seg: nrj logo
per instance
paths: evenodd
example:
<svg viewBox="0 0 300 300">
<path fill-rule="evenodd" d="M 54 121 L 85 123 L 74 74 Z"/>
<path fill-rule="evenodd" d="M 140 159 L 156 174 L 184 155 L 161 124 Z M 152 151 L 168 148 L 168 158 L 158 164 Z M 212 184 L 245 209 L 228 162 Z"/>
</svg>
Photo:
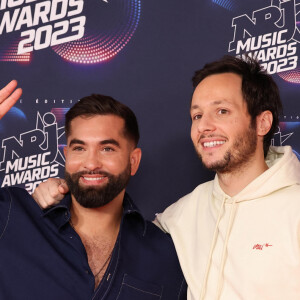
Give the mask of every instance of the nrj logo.
<svg viewBox="0 0 300 300">
<path fill-rule="evenodd" d="M 300 4 L 295 0 L 274 0 L 267 6 L 257 10 L 253 11 L 251 16 L 244 14 L 236 17 L 232 19 L 232 26 L 234 30 L 233 39 L 229 44 L 228 52 L 240 57 L 245 54 L 251 57 L 255 57 L 267 71 L 268 73 L 272 74 L 296 69 L 298 64 L 299 58 L 297 49 L 300 45 L 300 32 L 299 28 L 300 10 Z"/>
<path fill-rule="evenodd" d="M 18 137 L 14 136 L 9 137 L 2 140 L 2 144 L 0 150 L 0 170 L 2 182 L 0 187 L 3 187 L 15 185 L 25 187 L 28 192 L 32 193 L 36 186 L 41 182 L 50 177 L 57 177 L 59 173 L 59 167 L 64 165 L 64 158 L 59 149 L 59 139 L 64 133 L 64 128 L 58 128 L 55 115 L 49 112 L 41 116 L 38 111 L 36 122 L 36 128 L 32 130 L 22 133 Z"/>
</svg>

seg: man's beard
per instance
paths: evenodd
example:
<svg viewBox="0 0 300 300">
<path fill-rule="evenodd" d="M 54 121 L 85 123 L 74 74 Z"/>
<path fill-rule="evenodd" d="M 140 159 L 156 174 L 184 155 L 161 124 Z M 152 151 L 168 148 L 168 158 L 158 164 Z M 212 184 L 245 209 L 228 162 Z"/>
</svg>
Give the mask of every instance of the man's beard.
<svg viewBox="0 0 300 300">
<path fill-rule="evenodd" d="M 245 134 L 237 136 L 231 148 L 227 150 L 222 159 L 221 159 L 210 164 L 206 164 L 203 160 L 200 153 L 196 150 L 198 155 L 202 161 L 203 165 L 208 169 L 220 173 L 228 173 L 240 170 L 244 166 L 248 163 L 250 159 L 254 154 L 256 150 L 257 144 L 256 126 L 256 122 L 251 122 L 249 127 Z"/>
<path fill-rule="evenodd" d="M 86 208 L 94 208 L 101 207 L 107 204 L 113 200 L 127 185 L 130 179 L 131 175 L 131 167 L 129 163 L 123 172 L 116 176 L 112 175 L 109 173 L 102 171 L 96 171 L 88 172 L 84 171 L 71 174 L 65 171 L 65 179 L 69 188 L 70 192 L 74 197 L 78 203 L 82 206 Z M 108 180 L 106 184 L 100 187 L 92 186 L 88 187 L 84 187 L 80 186 L 79 181 L 80 177 L 87 174 L 98 174 L 106 176 Z"/>
</svg>

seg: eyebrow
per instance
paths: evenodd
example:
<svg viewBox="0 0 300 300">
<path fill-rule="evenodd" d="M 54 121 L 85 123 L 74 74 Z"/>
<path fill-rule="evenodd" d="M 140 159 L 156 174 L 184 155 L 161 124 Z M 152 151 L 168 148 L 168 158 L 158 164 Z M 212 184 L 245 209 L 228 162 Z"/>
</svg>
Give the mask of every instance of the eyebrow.
<svg viewBox="0 0 300 300">
<path fill-rule="evenodd" d="M 108 140 L 103 140 L 98 143 L 101 145 L 106 145 L 111 144 L 117 146 L 119 149 L 120 147 L 120 146 L 119 142 L 114 139 L 106 139 Z M 71 145 L 75 144 L 85 145 L 85 142 L 79 139 L 72 139 L 69 144 L 69 146 L 73 146 Z"/>
<path fill-rule="evenodd" d="M 82 140 L 76 139 L 72 139 L 69 144 L 69 146 L 73 145 L 74 144 L 79 144 L 84 145 L 85 144 Z"/>
<path fill-rule="evenodd" d="M 104 140 L 100 142 L 101 145 L 105 145 L 110 144 L 117 146 L 119 149 L 120 147 L 120 146 L 119 142 L 114 139 L 106 139 L 108 140 Z"/>
<path fill-rule="evenodd" d="M 210 102 L 210 106 L 217 105 L 221 105 L 219 104 L 225 103 L 231 106 L 232 106 L 232 104 L 226 100 L 217 100 L 213 101 L 211 104 Z M 200 108 L 199 105 L 195 104 L 196 105 L 192 105 L 190 109 L 191 110 L 198 109 Z"/>
</svg>

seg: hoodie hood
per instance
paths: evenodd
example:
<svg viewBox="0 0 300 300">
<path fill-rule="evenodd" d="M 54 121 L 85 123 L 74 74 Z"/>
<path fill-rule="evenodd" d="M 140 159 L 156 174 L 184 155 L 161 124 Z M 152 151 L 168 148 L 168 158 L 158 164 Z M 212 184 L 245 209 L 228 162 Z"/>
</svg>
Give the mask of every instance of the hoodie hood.
<svg viewBox="0 0 300 300">
<path fill-rule="evenodd" d="M 280 189 L 296 184 L 300 184 L 300 176 L 299 169 L 300 163 L 297 157 L 293 152 L 291 146 L 281 146 L 279 147 L 271 146 L 266 157 L 265 161 L 269 168 L 249 184 L 239 193 L 233 197 L 227 196 L 219 186 L 218 176 L 215 177 L 213 192 L 215 198 L 223 200 L 226 199 L 226 202 L 239 202 L 253 200 L 270 194 Z"/>
</svg>

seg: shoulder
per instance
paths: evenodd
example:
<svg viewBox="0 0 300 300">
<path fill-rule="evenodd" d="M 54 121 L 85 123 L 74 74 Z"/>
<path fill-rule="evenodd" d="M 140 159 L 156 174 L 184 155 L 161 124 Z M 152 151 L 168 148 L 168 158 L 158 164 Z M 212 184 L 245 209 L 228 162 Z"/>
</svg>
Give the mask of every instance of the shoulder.
<svg viewBox="0 0 300 300">
<path fill-rule="evenodd" d="M 155 225 L 151 222 L 144 219 L 141 215 L 137 214 L 132 214 L 127 216 L 123 222 L 122 229 L 122 243 L 125 247 L 129 246 L 133 252 L 137 251 L 147 253 L 149 259 L 151 257 L 155 259 L 159 259 L 157 258 L 166 259 L 177 258 L 174 245 L 170 235 L 165 233 Z"/>
<path fill-rule="evenodd" d="M 15 197 L 17 198 L 22 197 L 26 197 L 30 196 L 26 190 L 22 188 L 16 187 L 7 187 L 5 188 L 0 188 L 0 194 L 1 200 L 8 198 Z"/>
<path fill-rule="evenodd" d="M 0 206 L 1 204 L 0 213 L 2 213 L 3 206 L 4 207 L 11 205 L 12 202 L 19 202 L 19 200 L 21 200 L 25 198 L 31 198 L 31 197 L 26 190 L 21 188 L 15 187 L 7 187 L 5 188 L 0 188 Z"/>
<path fill-rule="evenodd" d="M 172 218 L 173 219 L 177 219 L 184 215 L 192 213 L 198 205 L 206 199 L 208 194 L 211 194 L 213 187 L 213 181 L 209 181 L 199 185 L 190 193 L 186 195 L 181 198 L 176 202 L 166 208 L 164 212 L 156 216 L 155 224 L 159 226 L 158 223 L 162 223 L 167 220 Z"/>
<path fill-rule="evenodd" d="M 1 238 L 6 229 L 10 219 L 15 206 L 15 203 L 20 203 L 22 202 L 17 200 L 22 199 L 24 199 L 24 197 L 30 197 L 30 196 L 26 190 L 16 187 L 8 187 L 4 188 L 0 188 L 0 238 Z"/>
<path fill-rule="evenodd" d="M 165 244 L 166 247 L 174 248 L 174 245 L 171 236 L 163 231 L 157 226 L 152 222 L 148 221 L 147 222 L 147 232 L 146 234 L 149 239 L 154 241 L 157 245 L 160 245 Z"/>
<path fill-rule="evenodd" d="M 25 189 L 17 187 L 7 187 L 5 188 L 0 188 L 0 201 L 1 205 L 8 205 L 13 203 L 16 206 L 23 206 L 27 207 L 32 205 L 38 207 L 38 206 L 31 196 Z"/>
<path fill-rule="evenodd" d="M 7 218 L 8 214 L 16 216 L 15 217 L 23 215 L 24 212 L 27 211 L 33 212 L 39 212 L 41 211 L 39 207 L 28 192 L 25 189 L 17 187 L 6 187 L 4 188 L 0 188 L 0 217 L 3 221 L 3 218 Z"/>
</svg>

